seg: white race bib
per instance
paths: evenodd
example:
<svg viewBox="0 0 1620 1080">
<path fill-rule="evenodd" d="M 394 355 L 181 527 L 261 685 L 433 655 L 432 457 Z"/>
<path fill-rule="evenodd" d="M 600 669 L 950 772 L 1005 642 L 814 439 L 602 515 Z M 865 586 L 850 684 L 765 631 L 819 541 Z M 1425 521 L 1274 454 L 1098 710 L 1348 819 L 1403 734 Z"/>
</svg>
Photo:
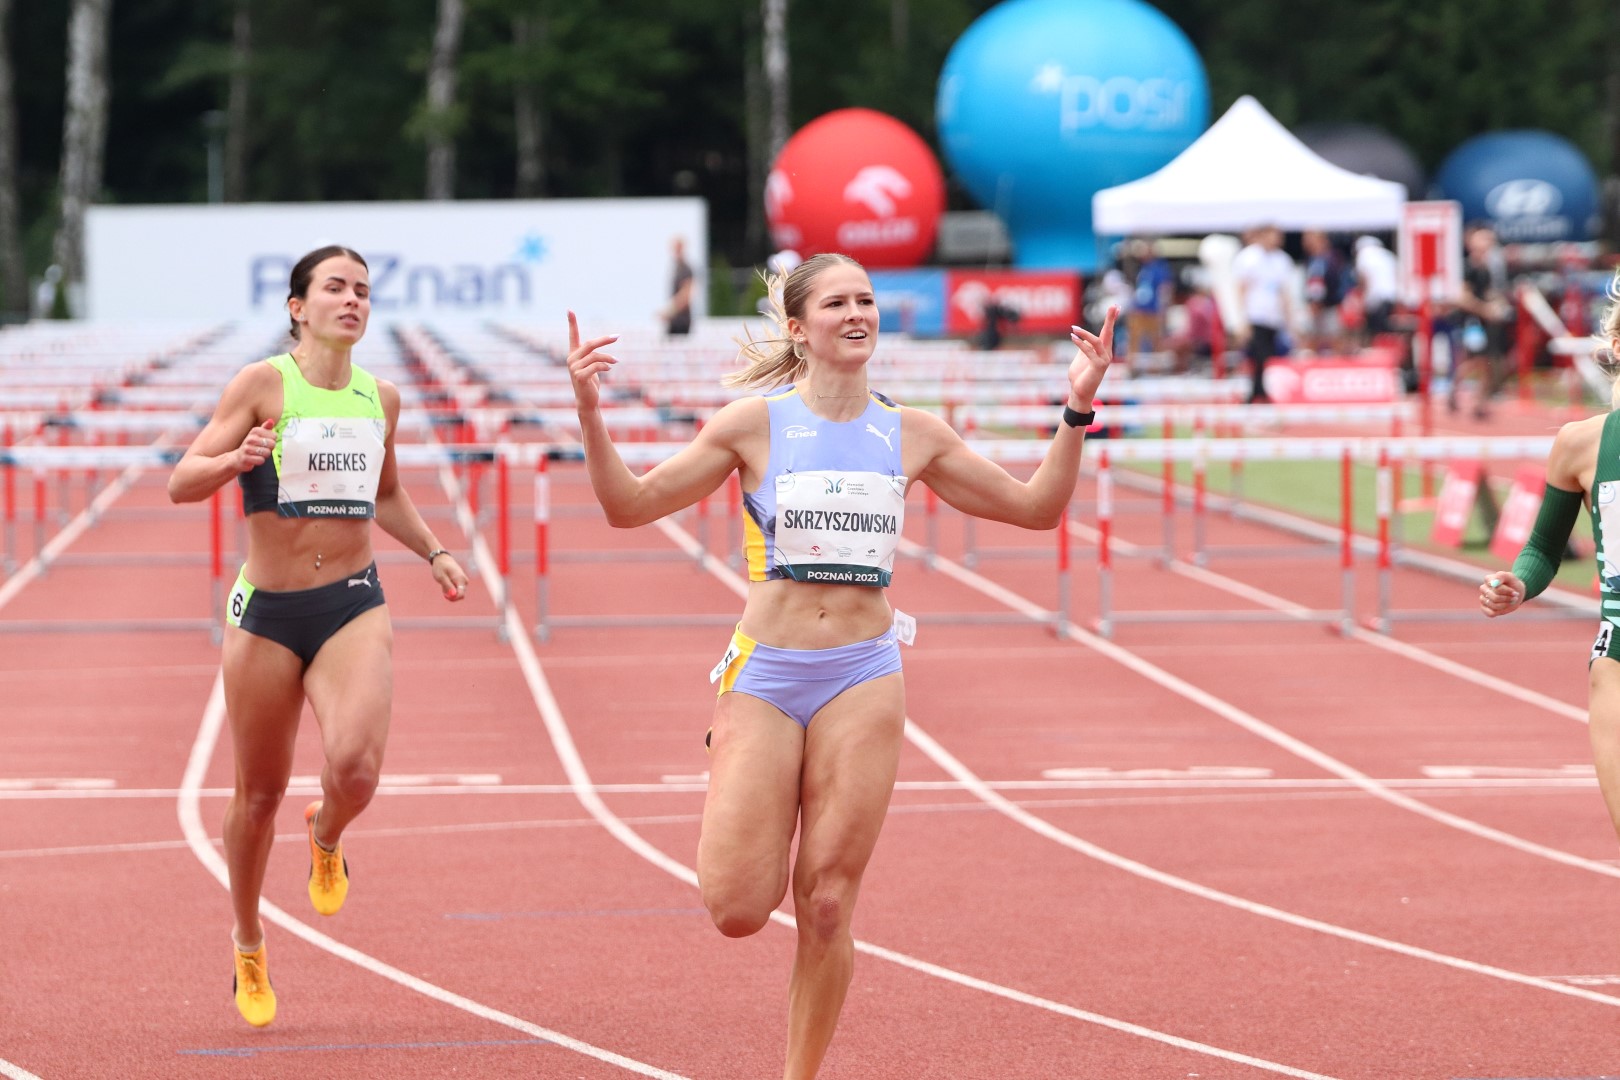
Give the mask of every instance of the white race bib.
<svg viewBox="0 0 1620 1080">
<path fill-rule="evenodd" d="M 383 420 L 360 417 L 295 417 L 287 422 L 278 445 L 279 463 L 278 513 L 285 517 L 334 517 L 369 518 L 374 516 L 377 483 L 385 453 Z"/>
<path fill-rule="evenodd" d="M 775 532 L 776 565 L 785 577 L 806 582 L 886 587 L 891 582 L 894 557 L 903 525 L 906 477 L 867 472 L 809 471 L 778 475 L 776 482 L 777 518 Z"/>
</svg>

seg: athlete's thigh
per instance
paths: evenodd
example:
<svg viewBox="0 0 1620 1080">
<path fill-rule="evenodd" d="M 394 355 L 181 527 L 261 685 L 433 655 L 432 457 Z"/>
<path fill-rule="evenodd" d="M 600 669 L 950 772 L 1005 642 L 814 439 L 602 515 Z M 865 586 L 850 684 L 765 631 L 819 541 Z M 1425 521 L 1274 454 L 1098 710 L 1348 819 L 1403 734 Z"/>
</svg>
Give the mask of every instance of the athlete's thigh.
<svg viewBox="0 0 1620 1080">
<path fill-rule="evenodd" d="M 706 889 L 741 880 L 763 885 L 780 899 L 786 888 L 787 861 L 799 809 L 799 781 L 805 734 L 798 724 L 770 703 L 747 694 L 732 692 L 719 695 L 715 709 L 708 783 L 698 855 L 699 875 Z"/>
<path fill-rule="evenodd" d="M 1601 730 L 1610 735 L 1620 731 L 1620 661 L 1607 655 L 1607 651 L 1591 658 L 1589 673 L 1589 719 L 1594 732 Z"/>
<path fill-rule="evenodd" d="M 863 872 L 881 830 L 896 779 L 905 718 L 903 676 L 898 672 L 852 686 L 818 712 L 808 728 L 801 785 L 801 834 L 796 874 L 834 870 L 857 877 Z"/>
<path fill-rule="evenodd" d="M 226 626 L 222 648 L 222 668 L 225 697 L 239 782 L 246 779 L 259 786 L 283 788 L 292 768 L 293 751 L 304 699 L 301 660 L 283 645 L 234 626 Z"/>
<path fill-rule="evenodd" d="M 304 687 L 319 724 L 328 760 L 346 750 L 378 750 L 386 740 L 392 701 L 392 631 L 387 606 L 377 606 L 361 613 L 331 636 L 318 650 L 304 677 Z"/>
</svg>

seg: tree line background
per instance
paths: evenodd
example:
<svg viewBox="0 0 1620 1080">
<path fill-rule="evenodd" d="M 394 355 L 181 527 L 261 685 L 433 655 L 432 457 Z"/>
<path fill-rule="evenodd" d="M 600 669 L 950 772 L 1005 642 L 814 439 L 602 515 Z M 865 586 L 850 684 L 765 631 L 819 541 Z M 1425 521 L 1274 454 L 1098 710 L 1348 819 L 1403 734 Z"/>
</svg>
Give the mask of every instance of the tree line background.
<svg viewBox="0 0 1620 1080">
<path fill-rule="evenodd" d="M 768 251 L 761 192 L 770 160 L 786 135 L 825 111 L 858 104 L 892 114 L 938 147 L 933 118 L 937 77 L 950 46 L 992 0 L 462 0 L 0 0 L 0 315 L 26 314 L 33 280 L 51 263 L 82 280 L 82 214 L 90 204 L 694 195 L 707 199 L 715 256 L 737 266 L 758 263 Z M 1311 0 L 1155 0 L 1196 46 L 1208 70 L 1214 116 L 1244 92 L 1253 94 L 1284 124 L 1356 122 L 1379 126 L 1409 145 L 1429 172 L 1464 138 L 1492 130 L 1531 126 L 1556 132 L 1580 147 L 1605 180 L 1612 208 L 1620 157 L 1620 4 L 1612 0 Z M 953 184 L 952 208 L 973 205 Z"/>
</svg>

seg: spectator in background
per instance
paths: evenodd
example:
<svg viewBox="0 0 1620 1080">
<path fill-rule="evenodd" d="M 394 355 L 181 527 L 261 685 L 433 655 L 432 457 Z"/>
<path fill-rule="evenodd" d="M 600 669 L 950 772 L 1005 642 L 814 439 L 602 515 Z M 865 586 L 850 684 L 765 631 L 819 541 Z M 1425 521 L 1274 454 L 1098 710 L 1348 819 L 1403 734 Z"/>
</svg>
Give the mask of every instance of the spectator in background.
<svg viewBox="0 0 1620 1080">
<path fill-rule="evenodd" d="M 36 290 L 33 311 L 33 318 L 44 319 L 57 317 L 57 303 L 61 286 L 62 270 L 59 265 L 53 264 L 46 268 Z"/>
<path fill-rule="evenodd" d="M 1137 266 L 1128 309 L 1127 324 L 1131 354 L 1154 351 L 1162 347 L 1165 331 L 1165 315 L 1171 301 L 1173 286 L 1173 274 L 1167 261 L 1161 257 L 1152 240 L 1138 240 L 1131 246 Z"/>
<path fill-rule="evenodd" d="M 1291 291 L 1293 286 L 1294 263 L 1282 249 L 1282 231 L 1274 225 L 1265 225 L 1253 232 L 1251 242 L 1238 253 L 1231 266 L 1242 322 L 1236 334 L 1251 363 L 1252 380 L 1248 403 L 1268 400 L 1263 384 L 1264 366 L 1271 357 L 1282 354 L 1279 337 L 1294 322 Z"/>
<path fill-rule="evenodd" d="M 1488 403 L 1507 378 L 1506 358 L 1509 327 L 1513 314 L 1505 261 L 1493 229 L 1487 226 L 1473 226 L 1464 235 L 1463 291 L 1456 302 L 1461 321 L 1461 345 L 1448 396 L 1448 408 L 1455 413 L 1459 406 L 1459 389 L 1465 371 L 1475 371 L 1478 385 L 1473 416 L 1483 420 L 1488 414 Z"/>
<path fill-rule="evenodd" d="M 1125 312 L 1129 311 L 1133 288 L 1117 261 L 1101 274 L 1099 288 L 1102 311 L 1112 308 Z M 1115 357 L 1124 358 L 1131 347 L 1130 336 L 1125 326 L 1117 326 L 1108 345 Z"/>
<path fill-rule="evenodd" d="M 1224 343 L 1224 330 L 1217 303 L 1207 288 L 1200 285 L 1180 286 L 1180 303 L 1171 312 L 1179 312 L 1174 329 L 1169 328 L 1164 344 L 1174 353 L 1176 371 L 1202 370 L 1210 366 L 1219 346 Z"/>
<path fill-rule="evenodd" d="M 981 310 L 981 326 L 976 338 L 977 349 L 992 351 L 999 349 L 1004 342 L 1008 328 L 1019 321 L 1020 313 L 1017 309 L 998 300 L 995 295 L 986 297 Z"/>
<path fill-rule="evenodd" d="M 1355 246 L 1355 274 L 1361 290 L 1367 342 L 1391 331 L 1398 290 L 1398 269 L 1396 257 L 1376 236 L 1364 235 L 1357 239 Z"/>
<path fill-rule="evenodd" d="M 1340 312 L 1340 306 L 1348 289 L 1350 277 L 1345 259 L 1323 231 L 1310 230 L 1301 234 L 1306 260 L 1305 297 L 1309 311 L 1308 347 L 1316 352 L 1342 351 L 1344 343 L 1344 325 Z"/>
<path fill-rule="evenodd" d="M 674 263 L 670 301 L 660 313 L 668 336 L 685 336 L 691 332 L 691 306 L 694 283 L 694 272 L 685 257 L 684 239 L 678 236 L 672 239 L 671 247 Z"/>
</svg>

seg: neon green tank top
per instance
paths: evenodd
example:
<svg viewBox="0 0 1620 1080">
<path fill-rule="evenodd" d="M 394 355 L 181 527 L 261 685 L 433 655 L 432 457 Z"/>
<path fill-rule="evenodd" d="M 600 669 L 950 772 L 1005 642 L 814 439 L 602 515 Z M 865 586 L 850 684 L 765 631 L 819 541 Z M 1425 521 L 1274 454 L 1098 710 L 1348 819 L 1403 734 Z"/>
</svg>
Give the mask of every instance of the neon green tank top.
<svg viewBox="0 0 1620 1080">
<path fill-rule="evenodd" d="M 270 460 L 240 476 L 245 514 L 274 510 L 282 517 L 374 518 L 375 500 L 385 452 L 386 422 L 375 377 L 353 364 L 349 385 L 335 391 L 308 384 L 290 353 L 265 360 L 281 374 L 284 404 L 275 428 L 279 438 Z"/>
</svg>

